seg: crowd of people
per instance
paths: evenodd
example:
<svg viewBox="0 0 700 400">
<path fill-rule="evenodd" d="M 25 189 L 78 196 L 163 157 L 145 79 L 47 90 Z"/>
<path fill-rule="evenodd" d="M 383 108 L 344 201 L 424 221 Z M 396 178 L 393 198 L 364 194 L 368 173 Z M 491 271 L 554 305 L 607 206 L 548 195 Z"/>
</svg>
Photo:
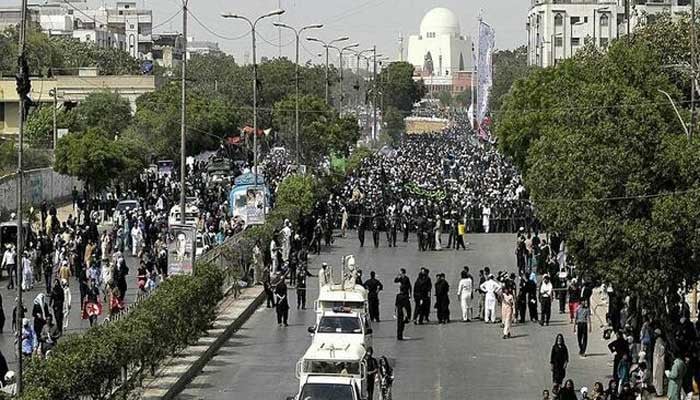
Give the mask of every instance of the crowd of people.
<svg viewBox="0 0 700 400">
<path fill-rule="evenodd" d="M 456 237 L 458 232 L 514 232 L 520 227 L 537 229 L 537 224 L 521 178 L 515 168 L 488 143 L 481 143 L 459 126 L 453 126 L 440 133 L 408 136 L 396 149 L 386 148 L 367 158 L 348 177 L 339 198 L 339 215 L 347 214 L 340 223 L 361 230 L 360 243 L 364 244 L 363 230 L 375 231 L 374 245 L 378 247 L 378 231 L 387 231 L 390 247 L 395 243 L 396 231 L 402 232 L 405 242 L 410 232 L 417 232 L 421 249 L 439 250 L 443 247 L 441 234 L 446 233 Z M 447 247 L 459 245 L 449 240 Z"/>
</svg>

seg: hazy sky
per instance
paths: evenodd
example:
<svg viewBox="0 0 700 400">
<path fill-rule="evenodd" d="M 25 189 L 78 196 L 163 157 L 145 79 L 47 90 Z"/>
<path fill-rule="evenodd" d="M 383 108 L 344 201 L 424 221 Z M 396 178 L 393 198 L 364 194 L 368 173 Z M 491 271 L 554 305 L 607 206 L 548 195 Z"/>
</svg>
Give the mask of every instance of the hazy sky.
<svg viewBox="0 0 700 400">
<path fill-rule="evenodd" d="M 210 30 L 229 39 L 215 36 L 190 17 L 189 32 L 198 40 L 216 40 L 223 50 L 232 54 L 239 60 L 243 60 L 243 53 L 250 49 L 251 43 L 249 35 L 234 41 L 230 39 L 244 34 L 250 29 L 244 21 L 222 19 L 220 13 L 226 11 L 235 12 L 252 18 L 277 8 L 279 2 L 286 13 L 281 17 L 283 22 L 295 26 L 312 23 L 323 23 L 325 28 L 308 33 L 324 40 L 329 40 L 345 34 L 352 40 L 348 43 L 358 42 L 362 49 L 377 45 L 378 51 L 394 58 L 398 57 L 398 37 L 400 32 L 406 37 L 417 32 L 423 15 L 431 8 L 441 6 L 451 9 L 459 17 L 463 33 L 474 36 L 479 13 L 481 9 L 484 20 L 492 24 L 496 31 L 497 48 L 514 48 L 526 42 L 525 23 L 529 0 L 278 0 L 189 0 L 191 12 Z M 153 9 L 155 32 L 181 31 L 181 15 L 169 22 L 162 24 L 182 6 L 180 0 L 137 0 L 138 4 Z M 263 20 L 258 25 L 258 56 L 277 56 L 278 33 L 271 20 Z M 293 33 L 282 31 L 282 54 L 294 58 Z M 306 42 L 300 52 L 300 60 L 306 61 L 322 50 L 318 44 Z M 90 5 L 113 4 L 115 0 L 87 0 Z M 19 0 L 0 0 L 0 6 L 19 5 Z"/>
</svg>

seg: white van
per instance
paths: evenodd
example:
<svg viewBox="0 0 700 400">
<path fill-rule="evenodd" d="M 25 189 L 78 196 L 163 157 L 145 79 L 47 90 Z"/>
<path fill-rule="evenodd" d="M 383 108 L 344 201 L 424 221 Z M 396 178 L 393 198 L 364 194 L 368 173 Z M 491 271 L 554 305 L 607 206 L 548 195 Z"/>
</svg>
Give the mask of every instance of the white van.
<svg viewBox="0 0 700 400">
<path fill-rule="evenodd" d="M 185 205 L 185 224 L 197 227 L 199 222 L 199 210 L 196 206 L 190 205 Z M 169 225 L 177 224 L 181 224 L 181 219 L 180 206 L 176 205 L 171 208 L 169 213 L 168 222 Z"/>
<path fill-rule="evenodd" d="M 323 311 L 319 318 L 316 325 L 308 328 L 308 332 L 313 335 L 313 342 L 336 342 L 339 340 L 345 343 L 356 344 L 360 344 L 366 347 L 372 346 L 372 330 L 363 314 L 354 311 L 347 307 L 337 307 L 331 311 Z"/>
</svg>

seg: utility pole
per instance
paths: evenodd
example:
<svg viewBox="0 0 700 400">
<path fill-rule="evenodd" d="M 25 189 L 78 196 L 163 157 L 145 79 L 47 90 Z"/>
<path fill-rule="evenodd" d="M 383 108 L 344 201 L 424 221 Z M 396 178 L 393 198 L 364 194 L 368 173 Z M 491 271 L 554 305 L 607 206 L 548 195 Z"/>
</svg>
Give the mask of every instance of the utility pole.
<svg viewBox="0 0 700 400">
<path fill-rule="evenodd" d="M 181 187 L 180 200 L 180 209 L 181 223 L 186 224 L 186 173 L 187 169 L 186 162 L 186 76 L 187 54 L 187 18 L 188 10 L 187 8 L 188 0 L 183 0 L 182 6 L 183 22 L 183 35 L 182 50 L 181 73 L 181 118 L 180 169 L 180 183 Z"/>
<path fill-rule="evenodd" d="M 376 46 L 376 44 L 373 48 L 373 86 L 374 84 L 373 93 L 373 125 L 372 130 L 373 128 L 372 135 L 373 141 L 376 141 L 378 137 L 377 132 L 377 91 L 378 89 L 376 80 L 377 74 Z"/>
<path fill-rule="evenodd" d="M 696 100 L 697 82 L 698 73 L 697 52 L 696 29 L 695 0 L 691 0 L 691 15 L 690 36 L 691 42 L 690 46 L 691 52 L 690 68 L 691 76 L 691 118 L 688 135 L 688 141 L 692 140 L 697 120 L 695 100 Z"/>
<path fill-rule="evenodd" d="M 55 152 L 57 145 L 57 96 L 58 96 L 56 87 L 50 91 L 50 93 L 53 98 L 53 149 Z"/>
<path fill-rule="evenodd" d="M 21 5 L 21 17 L 19 37 L 18 60 L 17 91 L 19 98 L 19 124 L 18 139 L 17 190 L 17 203 L 16 207 L 17 229 L 17 239 L 16 260 L 15 265 L 17 269 L 15 275 L 17 286 L 16 320 L 19 327 L 18 330 L 22 332 L 22 287 L 20 277 L 24 242 L 23 221 L 23 209 L 22 205 L 23 195 L 23 140 L 25 119 L 26 103 L 27 97 L 31 89 L 31 84 L 29 78 L 29 70 L 25 56 L 26 33 L 27 17 L 27 0 L 22 0 Z M 17 395 L 21 395 L 22 391 L 22 370 L 23 366 L 22 353 L 22 342 L 21 337 L 17 342 L 18 366 L 16 385 L 16 391 Z"/>
</svg>

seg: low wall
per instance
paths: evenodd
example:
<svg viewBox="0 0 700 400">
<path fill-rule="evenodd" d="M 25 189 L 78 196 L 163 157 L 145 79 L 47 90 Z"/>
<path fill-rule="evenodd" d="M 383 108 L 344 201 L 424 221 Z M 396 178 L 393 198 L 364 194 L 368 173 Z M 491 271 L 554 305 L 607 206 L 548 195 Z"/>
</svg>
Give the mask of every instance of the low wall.
<svg viewBox="0 0 700 400">
<path fill-rule="evenodd" d="M 73 186 L 75 186 L 80 192 L 83 186 L 81 181 L 76 178 L 56 173 L 50 168 L 42 168 L 24 172 L 23 187 L 23 201 L 26 206 L 38 206 L 41 202 L 45 200 L 49 203 L 53 202 L 55 203 L 70 198 Z M 0 178 L 0 207 L 11 211 L 16 209 L 17 183 L 16 174 L 7 175 Z"/>
</svg>

